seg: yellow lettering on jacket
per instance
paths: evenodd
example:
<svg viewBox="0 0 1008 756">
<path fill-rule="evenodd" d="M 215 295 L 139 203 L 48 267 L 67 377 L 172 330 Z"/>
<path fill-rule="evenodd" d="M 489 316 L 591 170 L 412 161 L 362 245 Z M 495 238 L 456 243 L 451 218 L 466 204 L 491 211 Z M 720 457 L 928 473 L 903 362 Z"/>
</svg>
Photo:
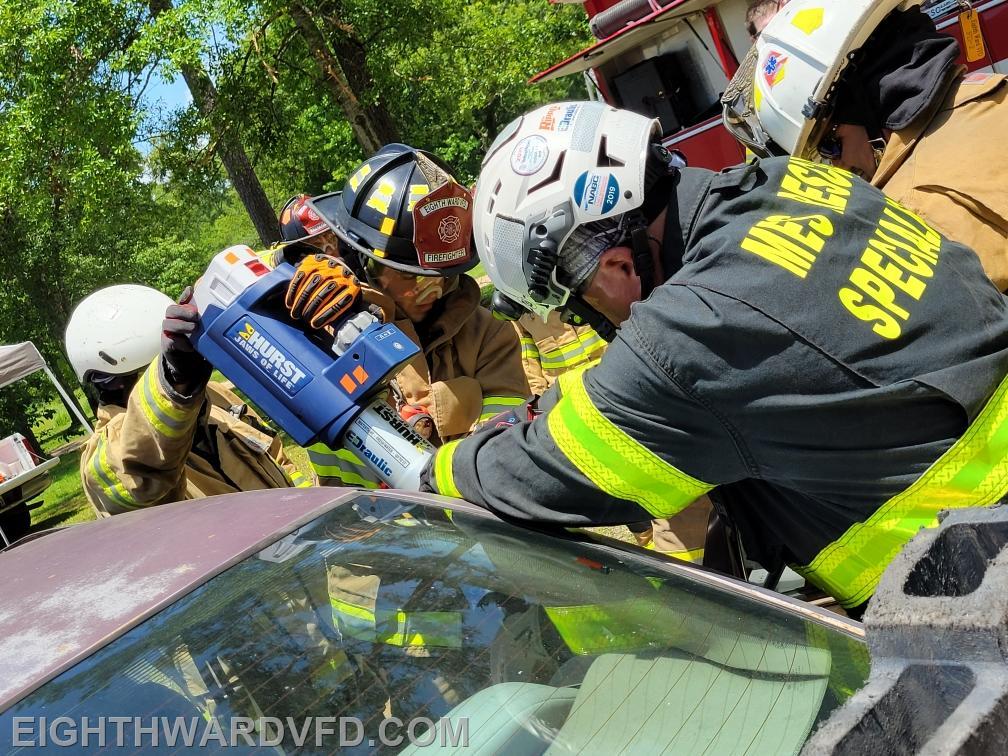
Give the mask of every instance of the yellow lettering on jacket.
<svg viewBox="0 0 1008 756">
<path fill-rule="evenodd" d="M 837 168 L 792 157 L 788 164 L 788 171 L 782 180 L 778 197 L 824 208 L 841 214 L 845 212 L 852 186 L 848 173 Z"/>
<path fill-rule="evenodd" d="M 872 323 L 872 330 L 882 338 L 895 339 L 902 334 L 902 322 L 907 322 L 911 316 L 909 301 L 900 301 L 900 297 L 904 295 L 918 302 L 927 290 L 927 280 L 933 277 L 941 244 L 941 237 L 919 217 L 888 198 L 887 205 L 876 229 L 860 259 L 860 265 L 850 273 L 849 282 L 853 287 L 842 287 L 838 293 L 840 301 L 849 312 L 860 320 Z M 902 255 L 899 251 L 908 253 L 909 257 Z"/>
<path fill-rule="evenodd" d="M 864 251 L 861 259 L 862 263 L 868 268 L 918 301 L 927 286 L 921 279 L 910 274 L 905 274 L 903 269 L 895 264 L 884 260 L 878 252 L 870 248 Z"/>
<path fill-rule="evenodd" d="M 920 252 L 906 243 L 888 236 L 879 228 L 869 243 L 870 247 L 892 259 L 910 272 L 923 277 L 930 278 L 933 274 L 932 265 L 937 261 L 924 258 Z M 909 259 L 899 253 L 899 249 L 909 253 Z"/>
<path fill-rule="evenodd" d="M 941 242 L 941 236 L 917 216 L 891 199 L 887 199 L 887 206 L 878 227 L 886 231 L 910 245 L 907 249 L 913 253 L 926 259 L 933 265 L 937 263 Z"/>
<path fill-rule="evenodd" d="M 873 331 L 884 338 L 894 339 L 900 335 L 901 327 L 898 321 L 890 314 L 881 308 L 874 305 L 865 303 L 865 295 L 848 288 L 842 288 L 839 292 L 839 297 L 846 309 L 859 319 L 868 322 L 874 322 Z"/>
<path fill-rule="evenodd" d="M 765 259 L 804 279 L 824 246 L 826 241 L 833 233 L 833 225 L 825 215 L 796 216 L 772 215 L 760 221 L 751 228 L 741 244 L 742 249 Z"/>
</svg>

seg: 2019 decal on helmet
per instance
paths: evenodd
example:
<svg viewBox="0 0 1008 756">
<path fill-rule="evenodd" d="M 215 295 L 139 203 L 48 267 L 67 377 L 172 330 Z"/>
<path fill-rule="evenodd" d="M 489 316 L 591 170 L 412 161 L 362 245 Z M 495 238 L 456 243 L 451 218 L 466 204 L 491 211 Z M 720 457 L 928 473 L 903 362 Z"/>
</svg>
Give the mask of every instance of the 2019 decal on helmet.
<svg viewBox="0 0 1008 756">
<path fill-rule="evenodd" d="M 582 210 L 591 215 L 603 215 L 609 213 L 618 202 L 620 189 L 618 181 L 613 174 L 591 171 L 586 171 L 579 176 L 575 182 L 572 196 L 575 202 Z"/>
</svg>

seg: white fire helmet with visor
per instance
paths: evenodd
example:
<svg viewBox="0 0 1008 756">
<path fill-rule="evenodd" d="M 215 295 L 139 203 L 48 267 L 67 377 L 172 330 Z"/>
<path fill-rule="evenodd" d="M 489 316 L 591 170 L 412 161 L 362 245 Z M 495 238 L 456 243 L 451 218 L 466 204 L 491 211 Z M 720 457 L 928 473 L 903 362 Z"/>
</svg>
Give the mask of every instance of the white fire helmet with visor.
<svg viewBox="0 0 1008 756">
<path fill-rule="evenodd" d="M 812 158 L 829 122 L 833 89 L 850 63 L 852 54 L 864 44 L 883 20 L 894 10 L 920 4 L 906 0 L 790 0 L 765 27 L 746 57 L 722 97 L 724 123 L 729 132 L 758 155 L 787 154 Z"/>
<path fill-rule="evenodd" d="M 643 230 L 646 248 L 646 226 L 640 213 L 648 183 L 649 156 L 661 134 L 656 120 L 596 102 L 563 102 L 540 107 L 508 124 L 496 139 L 485 157 L 475 193 L 474 233 L 481 260 L 504 303 L 497 297 L 497 308 L 519 305 L 507 316 L 514 317 L 524 310 L 546 317 L 552 309 L 580 316 L 587 306 L 579 296 L 579 288 L 589 282 L 602 251 Z"/>
</svg>

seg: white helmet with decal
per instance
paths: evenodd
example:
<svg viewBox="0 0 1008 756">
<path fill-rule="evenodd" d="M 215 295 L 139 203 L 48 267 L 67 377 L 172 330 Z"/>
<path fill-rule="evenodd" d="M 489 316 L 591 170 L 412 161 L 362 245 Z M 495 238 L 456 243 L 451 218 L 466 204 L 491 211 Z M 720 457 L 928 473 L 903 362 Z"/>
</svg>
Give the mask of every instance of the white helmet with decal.
<svg viewBox="0 0 1008 756">
<path fill-rule="evenodd" d="M 765 27 L 722 97 L 724 126 L 740 141 L 761 155 L 771 154 L 771 142 L 788 154 L 810 157 L 828 120 L 831 90 L 849 63 L 849 55 L 861 47 L 885 18 L 894 10 L 920 4 L 911 0 L 790 0 Z"/>
<path fill-rule="evenodd" d="M 564 247 L 576 229 L 585 224 L 618 217 L 641 207 L 644 200 L 647 157 L 657 131 L 657 120 L 596 102 L 562 102 L 540 107 L 508 124 L 496 139 L 485 157 L 475 193 L 474 231 L 481 261 L 498 291 L 526 309 L 545 317 L 551 310 L 564 307 L 572 293 L 563 275 L 575 261 L 578 251 Z"/>
</svg>

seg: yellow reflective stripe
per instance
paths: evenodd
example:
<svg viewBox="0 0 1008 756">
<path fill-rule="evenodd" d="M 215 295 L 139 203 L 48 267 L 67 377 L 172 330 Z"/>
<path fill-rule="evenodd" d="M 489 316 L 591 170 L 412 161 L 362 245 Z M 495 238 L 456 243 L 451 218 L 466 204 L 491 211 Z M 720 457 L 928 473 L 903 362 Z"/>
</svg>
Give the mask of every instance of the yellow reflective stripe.
<svg viewBox="0 0 1008 756">
<path fill-rule="evenodd" d="M 157 377 L 158 363 L 156 359 L 147 369 L 142 380 L 142 389 L 139 394 L 139 405 L 144 414 L 156 431 L 168 438 L 178 438 L 185 434 L 195 417 L 192 413 L 174 407 L 169 400 L 161 395 Z"/>
<path fill-rule="evenodd" d="M 505 408 L 518 406 L 524 403 L 526 399 L 521 397 L 491 396 L 483 397 L 483 406 L 500 406 Z"/>
<path fill-rule="evenodd" d="M 375 613 L 368 609 L 330 596 L 330 602 L 333 613 L 333 619 L 339 629 L 351 637 L 362 640 L 373 641 L 375 637 Z"/>
<path fill-rule="evenodd" d="M 359 459 L 348 450 L 344 449 L 333 450 L 323 443 L 319 443 L 307 448 L 310 463 L 323 486 L 337 484 L 341 485 L 356 486 L 368 489 L 377 489 L 381 484 L 371 477 L 371 471 L 363 461 Z"/>
<path fill-rule="evenodd" d="M 462 499 L 461 493 L 454 483 L 453 472 L 453 454 L 460 441 L 456 440 L 445 444 L 439 448 L 434 457 L 434 466 L 435 484 L 438 492 L 443 495 Z"/>
<path fill-rule="evenodd" d="M 272 270 L 279 266 L 282 261 L 283 250 L 282 247 L 275 247 L 264 251 L 255 253 L 258 259 L 265 265 Z"/>
<path fill-rule="evenodd" d="M 797 570 L 806 578 L 832 594 L 845 607 L 858 606 L 872 595 L 884 570 L 895 556 L 920 529 L 937 526 L 937 512 L 946 509 L 987 506 L 1001 498 L 1008 489 L 1008 377 L 999 386 L 979 415 L 960 438 L 909 487 L 886 502 L 864 522 L 853 525 L 841 537 L 821 551 L 809 566 Z"/>
<path fill-rule="evenodd" d="M 401 610 L 380 610 L 376 612 L 340 599 L 330 596 L 330 602 L 337 625 L 351 637 L 397 646 L 424 647 L 436 646 L 457 648 L 461 646 L 462 619 L 460 612 L 405 612 Z"/>
<path fill-rule="evenodd" d="M 488 396 L 483 399 L 480 416 L 476 422 L 483 422 L 501 413 L 513 408 L 521 406 L 527 402 L 527 398 L 519 397 Z"/>
<path fill-rule="evenodd" d="M 568 372 L 558 377 L 557 382 L 559 384 L 561 395 L 565 395 L 571 391 L 576 386 L 581 383 L 583 374 L 588 368 L 584 367 L 578 370 Z"/>
<path fill-rule="evenodd" d="M 540 359 L 542 367 L 546 369 L 554 369 L 575 367 L 583 363 L 597 349 L 605 347 L 605 340 L 593 331 L 589 334 L 579 335 L 578 340 L 553 350 L 542 352 Z"/>
<path fill-rule="evenodd" d="M 330 465 L 338 465 L 342 463 L 348 463 L 357 467 L 366 468 L 366 464 L 347 449 L 340 449 L 334 450 L 323 443 L 319 443 L 307 448 L 309 459 L 313 465 L 325 466 Z"/>
<path fill-rule="evenodd" d="M 656 629 L 653 615 L 648 617 L 649 610 L 654 611 L 648 604 L 634 606 L 642 602 L 621 601 L 611 604 L 556 607 L 545 607 L 546 614 L 571 652 L 577 655 L 590 655 L 647 649 L 657 639 L 653 636 Z"/>
<path fill-rule="evenodd" d="M 532 359 L 538 360 L 541 356 L 535 341 L 531 337 L 520 336 L 521 350 L 521 356 L 523 360 Z"/>
<path fill-rule="evenodd" d="M 295 487 L 311 487 L 312 484 L 311 479 L 304 475 L 299 471 L 294 471 L 290 473 L 290 478 Z"/>
<path fill-rule="evenodd" d="M 701 563 L 704 553 L 704 548 L 681 551 L 662 551 L 657 548 L 652 540 L 645 548 L 667 556 L 686 561 L 697 563 Z"/>
<path fill-rule="evenodd" d="M 375 613 L 367 608 L 358 606 L 351 603 L 334 597 L 330 597 L 330 602 L 333 609 L 341 614 L 371 623 L 375 623 Z"/>
<path fill-rule="evenodd" d="M 110 500 L 126 508 L 134 508 L 138 506 L 125 487 L 115 474 L 108 462 L 107 455 L 106 441 L 104 437 L 99 437 L 97 446 L 91 461 L 91 468 L 98 485 Z"/>
<path fill-rule="evenodd" d="M 638 503 L 656 518 L 669 517 L 714 487 L 681 471 L 664 461 L 611 422 L 592 403 L 583 382 L 584 369 L 562 384 L 564 395 L 547 416 L 547 425 L 559 449 L 579 471 L 600 489 L 612 496 Z"/>
<path fill-rule="evenodd" d="M 462 620 L 459 612 L 413 612 L 393 611 L 391 612 L 379 612 L 378 631 L 376 637 L 376 641 L 390 645 L 409 647 L 437 647 L 460 648 L 462 639 Z M 395 628 L 384 631 L 383 628 Z"/>
</svg>

